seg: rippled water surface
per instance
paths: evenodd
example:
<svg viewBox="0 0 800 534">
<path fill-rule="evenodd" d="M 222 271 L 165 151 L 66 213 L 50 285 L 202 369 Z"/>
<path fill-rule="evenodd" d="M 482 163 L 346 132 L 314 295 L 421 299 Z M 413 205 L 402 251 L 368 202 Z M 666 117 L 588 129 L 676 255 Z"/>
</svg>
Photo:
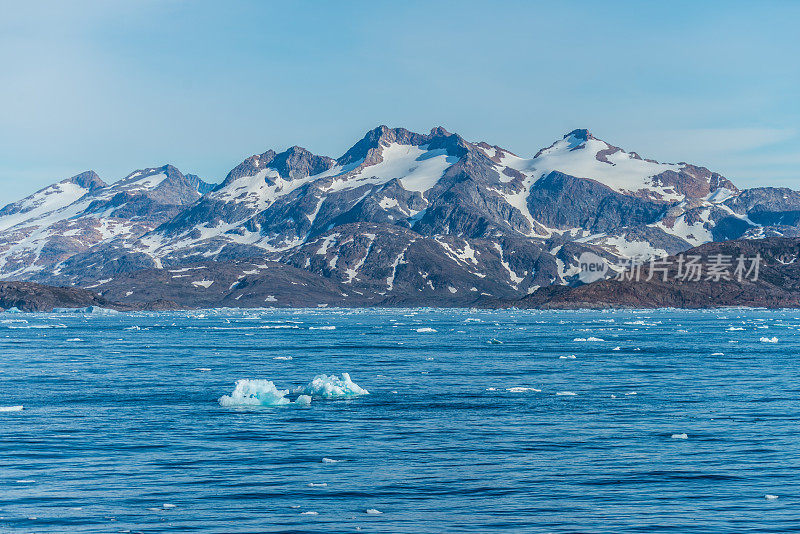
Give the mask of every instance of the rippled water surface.
<svg viewBox="0 0 800 534">
<path fill-rule="evenodd" d="M 800 527 L 800 311 L 591 312 L 263 310 L 120 315 L 84 314 L 0 314 L 0 532 L 371 532 L 394 533 L 455 532 L 789 532 Z M 237 398 L 233 387 L 238 379 L 272 380 L 283 404 L 257 397 L 262 406 L 220 405 L 219 397 Z M 348 395 L 309 387 L 316 375 L 344 373 L 369 395 Z M 308 392 L 311 404 L 294 402 Z"/>
</svg>

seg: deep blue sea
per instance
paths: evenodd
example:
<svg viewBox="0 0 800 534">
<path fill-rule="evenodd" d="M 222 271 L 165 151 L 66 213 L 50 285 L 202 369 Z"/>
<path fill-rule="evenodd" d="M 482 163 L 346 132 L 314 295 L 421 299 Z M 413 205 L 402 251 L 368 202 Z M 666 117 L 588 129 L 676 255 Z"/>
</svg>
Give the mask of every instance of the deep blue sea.
<svg viewBox="0 0 800 534">
<path fill-rule="evenodd" d="M 0 533 L 32 532 L 375 533 L 502 532 L 561 533 L 774 533 L 800 530 L 800 311 L 730 310 L 567 312 L 438 310 L 224 310 L 106 315 L 102 313 L 0 314 Z"/>
</svg>

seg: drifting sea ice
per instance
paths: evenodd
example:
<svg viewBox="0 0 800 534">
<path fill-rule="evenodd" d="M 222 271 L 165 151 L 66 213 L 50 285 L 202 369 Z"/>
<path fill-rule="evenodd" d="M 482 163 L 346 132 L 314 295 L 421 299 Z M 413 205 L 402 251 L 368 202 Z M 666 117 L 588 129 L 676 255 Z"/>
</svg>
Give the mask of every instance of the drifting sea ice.
<svg viewBox="0 0 800 534">
<path fill-rule="evenodd" d="M 291 391 L 278 389 L 271 380 L 243 379 L 237 381 L 234 390 L 231 394 L 220 397 L 219 404 L 224 407 L 239 406 L 283 406 L 291 404 L 302 406 L 310 405 L 312 398 L 330 399 L 347 398 L 368 394 L 369 392 L 352 381 L 348 373 L 342 373 L 342 379 L 335 375 L 319 375 L 306 385 L 291 390 L 292 395 L 298 395 L 294 403 L 287 396 Z"/>
<path fill-rule="evenodd" d="M 673 439 L 688 439 L 688 435 L 685 433 L 680 433 L 678 434 L 672 434 L 671 437 Z"/>
<path fill-rule="evenodd" d="M 769 338 L 765 337 L 761 337 L 760 340 L 760 342 L 767 343 L 778 343 L 778 338 L 776 337 Z"/>
<path fill-rule="evenodd" d="M 16 412 L 23 411 L 23 405 L 18 405 L 14 406 L 0 406 L 0 412 Z"/>
</svg>

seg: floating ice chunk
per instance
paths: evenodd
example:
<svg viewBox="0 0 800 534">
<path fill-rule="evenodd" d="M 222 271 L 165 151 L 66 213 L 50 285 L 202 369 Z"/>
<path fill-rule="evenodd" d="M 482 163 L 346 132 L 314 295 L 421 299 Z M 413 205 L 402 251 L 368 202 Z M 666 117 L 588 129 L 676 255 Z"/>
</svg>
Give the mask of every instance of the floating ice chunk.
<svg viewBox="0 0 800 534">
<path fill-rule="evenodd" d="M 485 391 L 495 391 L 498 389 L 494 387 L 490 387 L 485 389 L 487 390 Z"/>
<path fill-rule="evenodd" d="M 352 381 L 349 373 L 342 373 L 342 378 L 340 379 L 335 375 L 318 375 L 308 384 L 300 388 L 295 388 L 294 393 L 307 395 L 313 397 L 328 399 L 343 398 L 369 394 L 369 392 Z"/>
<path fill-rule="evenodd" d="M 279 390 L 272 381 L 264 380 L 255 380 L 243 379 L 237 381 L 233 392 L 229 395 L 222 396 L 219 400 L 219 404 L 226 407 L 233 406 L 277 406 L 289 404 L 290 400 L 285 397 L 290 390 Z"/>
<path fill-rule="evenodd" d="M 574 359 L 577 357 L 574 355 L 563 355 L 559 356 L 559 359 Z"/>
<path fill-rule="evenodd" d="M 778 495 L 766 494 L 765 497 L 766 500 L 776 500 L 780 497 L 776 496 Z"/>
<path fill-rule="evenodd" d="M 761 337 L 760 340 L 760 342 L 767 343 L 776 343 L 778 342 L 778 338 L 776 337 L 769 338 L 765 337 Z"/>
<path fill-rule="evenodd" d="M 534 388 L 530 387 L 511 387 L 506 389 L 509 392 L 515 393 L 530 392 L 541 392 L 541 390 L 539 389 Z"/>
<path fill-rule="evenodd" d="M 291 402 L 287 397 L 291 390 L 279 390 L 272 381 L 243 379 L 237 381 L 234 391 L 230 394 L 220 397 L 219 404 L 226 407 L 235 406 L 284 406 L 290 404 L 302 406 L 309 406 L 313 397 L 326 399 L 347 398 L 370 393 L 352 381 L 348 373 L 343 373 L 341 380 L 335 375 L 317 375 L 308 385 L 295 388 L 291 392 L 297 396 L 295 403 Z"/>
<path fill-rule="evenodd" d="M 675 433 L 677 434 L 672 434 L 671 437 L 673 439 L 688 439 L 688 435 L 685 433 Z"/>
<path fill-rule="evenodd" d="M 373 515 L 378 515 L 384 513 L 374 508 L 370 508 L 365 511 L 366 514 Z"/>
<path fill-rule="evenodd" d="M 322 463 L 338 463 L 342 461 L 343 460 L 338 460 L 326 457 L 323 457 L 322 459 Z"/>
<path fill-rule="evenodd" d="M 578 394 L 577 393 L 570 391 L 560 391 L 555 393 L 558 396 L 575 396 Z"/>
<path fill-rule="evenodd" d="M 23 411 L 24 408 L 23 405 L 16 405 L 14 406 L 0 406 L 0 412 L 16 412 Z"/>
<path fill-rule="evenodd" d="M 416 332 L 421 333 L 436 333 L 437 331 L 436 329 L 428 327 L 422 327 L 424 328 L 420 328 L 416 329 Z"/>
<path fill-rule="evenodd" d="M 327 487 L 328 484 L 326 483 L 310 483 L 309 482 L 308 487 Z"/>
<path fill-rule="evenodd" d="M 618 346 L 612 349 L 614 351 L 620 351 L 621 349 L 622 348 Z"/>
</svg>

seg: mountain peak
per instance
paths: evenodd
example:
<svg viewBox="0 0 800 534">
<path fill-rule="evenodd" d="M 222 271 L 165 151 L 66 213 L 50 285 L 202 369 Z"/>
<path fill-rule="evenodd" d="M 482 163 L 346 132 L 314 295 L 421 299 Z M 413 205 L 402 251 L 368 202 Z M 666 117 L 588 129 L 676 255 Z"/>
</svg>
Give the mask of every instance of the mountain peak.
<svg viewBox="0 0 800 534">
<path fill-rule="evenodd" d="M 72 183 L 91 191 L 97 189 L 102 188 L 108 185 L 99 177 L 95 171 L 91 170 L 88 170 L 62 181 L 62 183 Z"/>
<path fill-rule="evenodd" d="M 590 139 L 596 139 L 590 132 L 588 129 L 576 129 L 568 133 L 563 136 L 564 139 L 567 139 L 571 137 L 577 140 L 586 141 Z"/>
</svg>

